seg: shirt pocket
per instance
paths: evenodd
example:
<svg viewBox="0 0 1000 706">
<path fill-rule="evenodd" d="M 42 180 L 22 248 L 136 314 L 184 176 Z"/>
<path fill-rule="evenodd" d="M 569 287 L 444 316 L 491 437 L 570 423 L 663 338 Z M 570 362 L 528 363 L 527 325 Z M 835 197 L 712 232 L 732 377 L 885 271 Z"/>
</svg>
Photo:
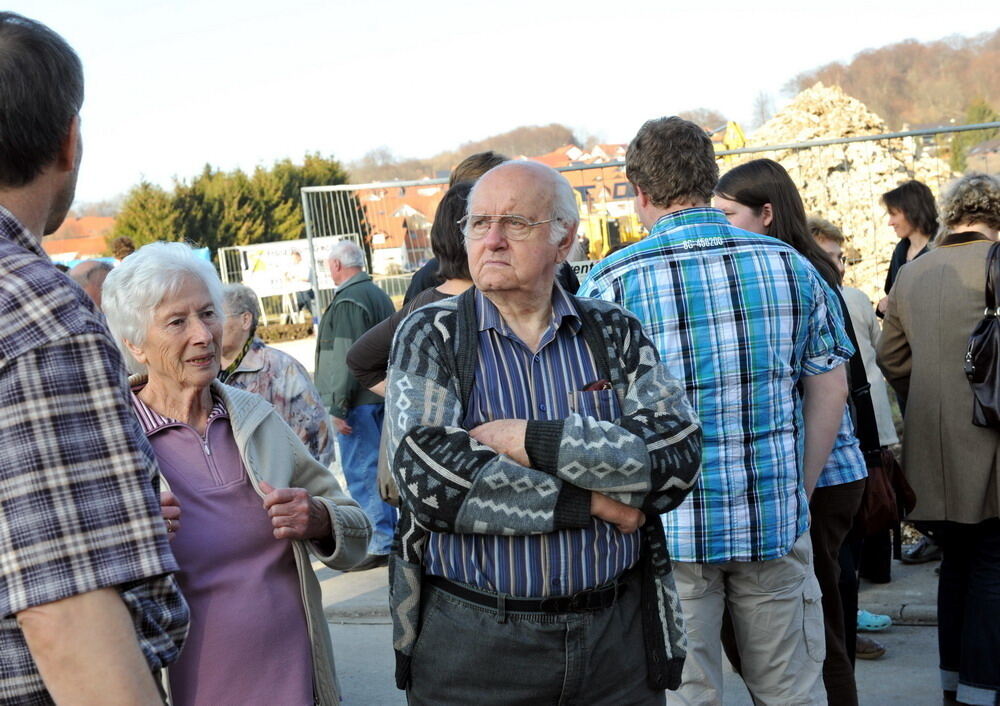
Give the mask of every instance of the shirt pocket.
<svg viewBox="0 0 1000 706">
<path fill-rule="evenodd" d="M 605 390 L 583 390 L 570 393 L 570 410 L 582 416 L 588 416 L 600 421 L 616 421 L 621 415 L 621 409 L 616 392 L 612 389 Z"/>
</svg>

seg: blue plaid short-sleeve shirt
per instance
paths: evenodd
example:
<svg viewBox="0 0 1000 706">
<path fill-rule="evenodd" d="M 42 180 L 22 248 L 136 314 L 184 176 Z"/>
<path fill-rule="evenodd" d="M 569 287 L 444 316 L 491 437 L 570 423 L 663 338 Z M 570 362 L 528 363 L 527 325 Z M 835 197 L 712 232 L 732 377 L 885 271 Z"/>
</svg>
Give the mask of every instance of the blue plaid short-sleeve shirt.
<svg viewBox="0 0 1000 706">
<path fill-rule="evenodd" d="M 784 556 L 808 526 L 808 506 L 802 482 L 803 428 L 801 399 L 796 387 L 801 376 L 825 373 L 843 364 L 853 352 L 834 295 L 806 259 L 781 241 L 734 228 L 717 209 L 692 208 L 662 216 L 644 240 L 606 258 L 592 269 L 578 294 L 615 302 L 636 314 L 658 349 L 663 361 L 682 382 L 703 424 L 702 474 L 694 490 L 678 508 L 662 517 L 672 559 L 687 562 L 761 561 Z"/>
</svg>

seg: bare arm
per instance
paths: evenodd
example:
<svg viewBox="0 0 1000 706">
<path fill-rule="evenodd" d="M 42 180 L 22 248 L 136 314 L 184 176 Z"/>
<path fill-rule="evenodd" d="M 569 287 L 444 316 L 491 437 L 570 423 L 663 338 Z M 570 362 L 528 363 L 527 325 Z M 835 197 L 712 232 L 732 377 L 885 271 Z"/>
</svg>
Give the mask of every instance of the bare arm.
<svg viewBox="0 0 1000 706">
<path fill-rule="evenodd" d="M 803 411 L 805 430 L 804 479 L 807 496 L 810 499 L 820 474 L 830 455 L 843 416 L 848 394 L 848 388 L 845 369 L 843 365 L 824 373 L 802 377 L 803 391 Z"/>
<path fill-rule="evenodd" d="M 104 705 L 162 704 L 156 685 L 136 639 L 132 621 L 121 598 L 114 588 L 104 588 L 23 610 L 17 614 L 17 620 L 46 687 L 57 704 Z"/>
</svg>

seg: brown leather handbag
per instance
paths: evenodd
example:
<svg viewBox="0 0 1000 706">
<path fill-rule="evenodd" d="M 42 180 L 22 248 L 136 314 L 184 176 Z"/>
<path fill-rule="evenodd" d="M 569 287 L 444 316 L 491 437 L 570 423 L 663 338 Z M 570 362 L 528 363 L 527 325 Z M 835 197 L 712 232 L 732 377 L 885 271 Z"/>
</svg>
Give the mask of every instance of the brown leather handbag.
<svg viewBox="0 0 1000 706">
<path fill-rule="evenodd" d="M 850 393 L 855 419 L 855 432 L 865 459 L 868 473 L 864 494 L 854 523 L 855 529 L 865 537 L 892 529 L 894 538 L 894 557 L 899 558 L 901 550 L 901 538 L 900 523 L 915 506 L 916 497 L 893 453 L 887 448 L 880 445 L 877 421 L 870 393 L 870 388 L 851 319 L 839 291 L 837 295 L 841 302 L 846 330 L 856 350 L 849 362 Z"/>
</svg>

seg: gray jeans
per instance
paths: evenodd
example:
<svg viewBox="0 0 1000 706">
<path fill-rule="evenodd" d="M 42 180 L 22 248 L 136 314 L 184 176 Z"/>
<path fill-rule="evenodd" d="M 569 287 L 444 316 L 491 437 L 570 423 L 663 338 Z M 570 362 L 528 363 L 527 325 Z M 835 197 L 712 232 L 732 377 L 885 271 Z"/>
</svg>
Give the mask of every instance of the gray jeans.
<svg viewBox="0 0 1000 706">
<path fill-rule="evenodd" d="M 455 706 L 574 705 L 664 705 L 664 692 L 651 690 L 646 681 L 647 669 L 640 610 L 640 571 L 630 571 L 625 588 L 614 605 L 599 612 L 550 614 L 506 612 L 502 617 L 497 610 L 473 604 L 424 583 L 421 628 L 412 656 L 408 702 L 411 706 Z"/>
</svg>

